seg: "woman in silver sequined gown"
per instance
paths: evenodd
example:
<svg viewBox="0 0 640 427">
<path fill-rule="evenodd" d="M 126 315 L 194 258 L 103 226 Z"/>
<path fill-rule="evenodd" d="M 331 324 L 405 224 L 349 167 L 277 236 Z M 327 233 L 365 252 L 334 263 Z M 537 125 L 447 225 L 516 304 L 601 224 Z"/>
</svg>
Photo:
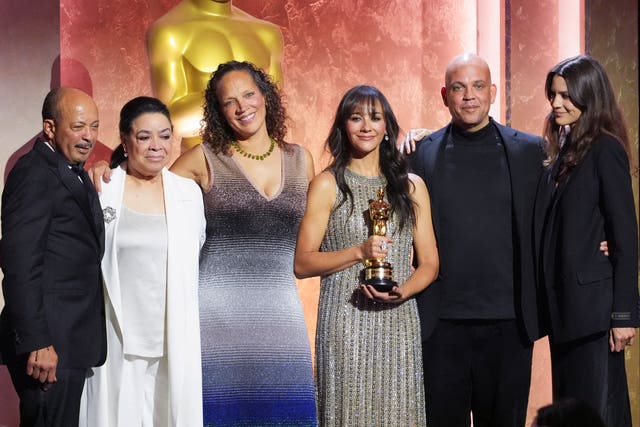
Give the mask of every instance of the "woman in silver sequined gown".
<svg viewBox="0 0 640 427">
<path fill-rule="evenodd" d="M 320 425 L 326 426 L 425 426 L 425 413 L 419 321 L 414 295 L 426 288 L 436 277 L 439 263 L 426 186 L 420 178 L 407 172 L 406 164 L 393 146 L 398 134 L 398 125 L 388 102 L 377 89 L 369 86 L 357 86 L 347 92 L 340 103 L 327 143 L 334 157 L 332 164 L 312 181 L 296 247 L 295 270 L 298 277 L 322 276 L 316 339 L 316 381 Z M 362 260 L 382 257 L 393 265 L 393 279 L 399 284 L 388 292 L 380 292 L 361 282 Z M 371 235 L 369 204 L 380 188 L 384 189 L 391 211 L 386 236 Z M 417 260 L 417 269 L 412 270 L 412 255 Z"/>
</svg>

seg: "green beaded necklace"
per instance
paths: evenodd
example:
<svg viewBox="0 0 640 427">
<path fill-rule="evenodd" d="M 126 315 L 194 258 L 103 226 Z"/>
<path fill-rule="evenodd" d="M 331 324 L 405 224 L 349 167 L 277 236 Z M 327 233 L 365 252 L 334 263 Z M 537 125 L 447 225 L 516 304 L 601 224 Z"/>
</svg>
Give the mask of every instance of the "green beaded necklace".
<svg viewBox="0 0 640 427">
<path fill-rule="evenodd" d="M 232 145 L 236 152 L 245 157 L 248 158 L 261 161 L 270 156 L 274 149 L 275 145 L 275 140 L 272 138 L 270 138 L 271 143 L 268 150 L 264 153 L 260 155 L 251 154 L 243 150 L 235 140 L 230 143 Z"/>
</svg>

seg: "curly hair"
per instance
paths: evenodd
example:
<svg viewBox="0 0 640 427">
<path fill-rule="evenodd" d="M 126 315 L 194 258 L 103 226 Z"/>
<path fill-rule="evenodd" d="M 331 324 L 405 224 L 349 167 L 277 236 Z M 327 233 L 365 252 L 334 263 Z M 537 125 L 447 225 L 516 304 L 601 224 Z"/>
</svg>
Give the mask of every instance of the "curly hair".
<svg viewBox="0 0 640 427">
<path fill-rule="evenodd" d="M 566 174 L 580 164 L 589 150 L 601 134 L 611 135 L 622 144 L 631 162 L 629 136 L 623 115 L 617 103 L 614 91 L 606 72 L 603 67 L 596 59 L 586 55 L 580 55 L 564 60 L 551 69 L 547 75 L 545 85 L 546 98 L 551 101 L 554 95 L 551 88 L 554 76 L 559 76 L 565 79 L 570 100 L 581 112 L 577 121 L 571 125 L 570 137 L 572 142 L 568 147 L 563 160 L 563 168 Z M 547 155 L 545 165 L 550 166 L 558 159 L 560 151 L 560 128 L 555 121 L 555 114 L 553 110 L 545 118 L 544 128 L 545 148 Z"/>
<path fill-rule="evenodd" d="M 336 208 L 343 204 L 346 200 L 350 200 L 353 210 L 353 195 L 345 180 L 344 171 L 353 156 L 352 148 L 346 127 L 347 122 L 352 113 L 359 107 L 363 107 L 373 112 L 376 101 L 380 102 L 388 136 L 388 141 L 384 139 L 380 145 L 379 167 L 387 181 L 385 192 L 391 206 L 391 211 L 398 215 L 400 229 L 402 229 L 407 221 L 415 223 L 414 203 L 409 196 L 411 182 L 408 177 L 408 166 L 404 157 L 394 146 L 399 132 L 399 125 L 387 99 L 377 88 L 365 85 L 358 85 L 347 91 L 339 103 L 331 129 L 326 143 L 333 157 L 333 161 L 327 168 L 334 176 L 343 198 Z"/>
<path fill-rule="evenodd" d="M 204 143 L 209 145 L 214 153 L 224 152 L 229 153 L 231 141 L 236 139 L 234 132 L 225 118 L 217 96 L 220 82 L 225 75 L 233 71 L 243 71 L 249 74 L 265 99 L 266 111 L 266 126 L 269 136 L 274 139 L 280 148 L 287 150 L 287 145 L 284 140 L 287 132 L 286 122 L 287 118 L 280 91 L 268 74 L 250 62 L 230 61 L 219 65 L 212 75 L 205 90 L 204 114 L 201 123 L 201 130 L 200 134 Z"/>
</svg>

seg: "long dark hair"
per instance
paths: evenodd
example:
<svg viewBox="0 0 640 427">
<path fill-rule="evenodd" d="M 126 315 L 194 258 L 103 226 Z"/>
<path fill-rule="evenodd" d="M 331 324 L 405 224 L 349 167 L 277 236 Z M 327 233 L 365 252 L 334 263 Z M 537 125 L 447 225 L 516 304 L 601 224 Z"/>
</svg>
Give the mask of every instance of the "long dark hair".
<svg viewBox="0 0 640 427">
<path fill-rule="evenodd" d="M 354 87 L 347 91 L 341 100 L 336 111 L 334 120 L 326 143 L 333 157 L 333 161 L 327 168 L 335 177 L 339 190 L 343 197 L 337 207 L 349 199 L 353 208 L 353 195 L 345 180 L 344 171 L 353 156 L 352 148 L 346 128 L 347 121 L 353 112 L 360 106 L 373 112 L 376 101 L 380 102 L 386 126 L 386 132 L 389 140 L 383 140 L 380 145 L 379 167 L 387 182 L 385 190 L 392 212 L 396 212 L 399 222 L 399 228 L 402 229 L 408 219 L 413 225 L 415 221 L 414 204 L 410 197 L 410 181 L 408 177 L 408 167 L 405 159 L 395 147 L 395 142 L 398 136 L 399 128 L 396 118 L 386 97 L 375 87 L 364 85 Z"/>
<path fill-rule="evenodd" d="M 159 113 L 164 115 L 169 121 L 173 127 L 169 110 L 163 102 L 156 98 L 145 96 L 139 96 L 128 101 L 122 108 L 120 112 L 119 129 L 121 140 L 131 132 L 133 122 L 140 116 L 147 113 Z M 123 144 L 119 144 L 112 154 L 110 161 L 110 168 L 116 168 L 120 163 L 126 159 Z"/>
<path fill-rule="evenodd" d="M 571 141 L 564 156 L 563 167 L 570 171 L 582 162 L 586 154 L 601 134 L 611 135 L 621 143 L 631 162 L 629 136 L 623 115 L 617 103 L 614 91 L 606 72 L 601 64 L 595 59 L 587 55 L 578 55 L 561 62 L 551 69 L 547 75 L 545 85 L 545 93 L 550 101 L 552 97 L 551 88 L 554 76 L 559 76 L 565 79 L 570 100 L 582 113 L 576 122 L 571 125 L 570 137 Z M 555 115 L 553 108 L 546 118 L 544 126 L 545 148 L 547 155 L 546 165 L 550 166 L 558 159 L 560 148 L 560 128 L 555 122 Z"/>
<path fill-rule="evenodd" d="M 226 74 L 232 71 L 243 71 L 250 75 L 265 99 L 266 107 L 266 127 L 269 136 L 275 140 L 278 146 L 286 150 L 287 146 L 284 140 L 287 132 L 286 121 L 286 113 L 283 105 L 282 98 L 279 90 L 268 74 L 250 62 L 230 61 L 219 65 L 216 71 L 214 71 L 207 85 L 205 92 L 204 114 L 201 123 L 201 136 L 204 143 L 209 145 L 215 153 L 223 152 L 229 153 L 230 142 L 236 138 L 222 111 L 222 106 L 218 103 L 217 92 L 219 83 Z"/>
</svg>

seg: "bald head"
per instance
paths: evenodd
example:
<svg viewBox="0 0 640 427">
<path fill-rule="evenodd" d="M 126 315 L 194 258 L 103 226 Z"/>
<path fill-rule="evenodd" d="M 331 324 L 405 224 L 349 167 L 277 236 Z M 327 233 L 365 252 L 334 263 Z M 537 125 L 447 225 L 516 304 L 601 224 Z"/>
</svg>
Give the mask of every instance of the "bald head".
<svg viewBox="0 0 640 427">
<path fill-rule="evenodd" d="M 489 67 L 486 61 L 480 57 L 472 53 L 467 52 L 456 56 L 450 61 L 447 67 L 445 75 L 445 86 L 449 84 L 452 75 L 458 68 L 466 66 L 472 66 L 477 67 L 478 70 L 482 70 L 486 73 L 486 77 L 489 84 L 491 83 L 491 76 Z"/>
<path fill-rule="evenodd" d="M 446 69 L 445 78 L 445 85 L 441 92 L 444 104 L 448 107 L 454 124 L 463 130 L 470 132 L 474 132 L 489 124 L 489 114 L 490 106 L 494 102 L 496 94 L 496 87 L 492 84 L 490 72 L 488 65 L 483 59 L 473 53 L 464 53 L 453 58 Z"/>
<path fill-rule="evenodd" d="M 98 113 L 96 105 L 92 98 L 82 90 L 69 87 L 62 87 L 51 90 L 44 100 L 42 112 L 43 120 L 43 132 L 54 149 L 62 154 L 71 163 L 78 163 L 86 161 L 96 141 L 99 124 Z"/>
<path fill-rule="evenodd" d="M 46 96 L 43 103 L 42 112 L 42 117 L 43 121 L 48 119 L 53 120 L 58 119 L 61 100 L 67 94 L 72 96 L 87 97 L 93 102 L 90 96 L 85 92 L 79 89 L 72 87 L 59 87 L 51 90 Z"/>
</svg>

